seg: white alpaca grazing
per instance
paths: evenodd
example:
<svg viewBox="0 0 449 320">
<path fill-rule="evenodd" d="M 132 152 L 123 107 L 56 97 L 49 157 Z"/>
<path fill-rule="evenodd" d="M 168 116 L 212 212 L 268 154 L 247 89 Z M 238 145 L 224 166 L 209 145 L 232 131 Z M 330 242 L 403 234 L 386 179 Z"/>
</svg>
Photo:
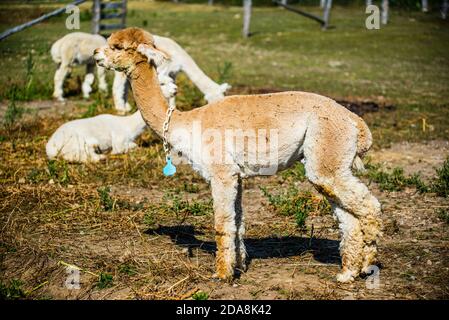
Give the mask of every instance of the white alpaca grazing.
<svg viewBox="0 0 449 320">
<path fill-rule="evenodd" d="M 58 67 L 54 77 L 54 88 L 53 97 L 60 101 L 64 101 L 63 92 L 63 84 L 66 77 L 71 71 L 72 67 L 79 65 L 86 65 L 86 74 L 82 86 L 83 97 L 87 99 L 90 95 L 95 78 L 93 72 L 94 72 L 95 64 L 92 58 L 93 50 L 99 46 L 106 44 L 106 39 L 100 35 L 96 35 L 82 32 L 75 32 L 66 35 L 54 43 L 51 48 L 51 54 L 53 61 L 57 63 Z M 131 106 L 122 97 L 123 88 L 117 92 L 113 91 L 115 109 L 123 113 L 131 110 Z M 105 72 L 104 68 L 97 66 L 98 87 L 100 91 L 107 93 L 108 89 L 105 77 Z M 115 71 L 114 84 L 113 88 L 117 89 L 124 85 L 125 75 Z"/>
<path fill-rule="evenodd" d="M 70 162 L 97 162 L 106 158 L 106 153 L 117 154 L 126 153 L 137 146 L 134 140 L 146 129 L 146 125 L 139 111 L 129 116 L 117 116 L 106 114 L 100 115 L 90 118 L 74 120 L 64 124 L 56 130 L 49 140 L 46 146 L 46 152 L 49 159 L 60 157 Z M 174 98 L 177 88 L 172 79 L 163 75 L 159 77 L 163 94 L 169 102 L 170 105 L 174 105 Z"/>
<path fill-rule="evenodd" d="M 209 103 L 217 101 L 223 98 L 226 91 L 232 87 L 228 83 L 218 84 L 208 77 L 198 66 L 186 51 L 176 42 L 169 38 L 158 36 L 154 36 L 155 45 L 163 51 L 169 54 L 171 62 L 166 65 L 166 69 L 158 71 L 162 74 L 163 71 L 168 75 L 174 77 L 181 71 L 185 72 L 188 77 L 204 95 L 205 100 Z"/>
<path fill-rule="evenodd" d="M 175 80 L 178 73 L 184 72 L 188 77 L 203 94 L 206 101 L 210 103 L 217 101 L 223 98 L 226 91 L 232 87 L 226 83 L 220 84 L 216 83 L 203 72 L 188 53 L 177 43 L 173 40 L 169 38 L 158 36 L 154 36 L 154 40 L 159 48 L 170 56 L 170 61 L 164 61 L 164 68 L 158 67 L 158 74 L 172 77 Z M 120 101 L 126 101 L 128 93 L 128 85 L 126 75 L 120 72 L 116 74 L 113 87 L 114 99 L 118 99 Z M 150 52 L 143 52 L 150 61 L 152 57 L 149 56 Z"/>
<path fill-rule="evenodd" d="M 72 67 L 78 65 L 86 65 L 86 74 L 82 86 L 83 98 L 89 98 L 92 87 L 95 78 L 93 72 L 95 64 L 92 58 L 94 49 L 105 45 L 107 40 L 100 35 L 96 35 L 80 32 L 75 32 L 66 35 L 54 43 L 51 48 L 51 54 L 52 58 L 59 66 L 54 77 L 54 90 L 53 97 L 60 101 L 64 101 L 63 94 L 63 84 L 66 77 L 70 72 Z M 194 61 L 184 49 L 171 39 L 163 37 L 155 36 L 155 40 L 160 48 L 166 52 L 171 56 L 171 60 L 161 73 L 170 76 L 174 79 L 180 71 L 184 71 L 190 79 L 199 89 L 204 94 L 205 98 L 208 102 L 212 102 L 222 99 L 226 91 L 231 86 L 225 83 L 220 85 L 211 80 L 197 65 Z M 115 109 L 121 113 L 125 113 L 131 110 L 131 106 L 127 103 L 128 87 L 126 76 L 120 72 L 115 72 L 112 90 Z M 97 66 L 98 87 L 100 91 L 107 92 L 107 84 L 105 78 L 105 71 L 103 67 Z"/>
</svg>

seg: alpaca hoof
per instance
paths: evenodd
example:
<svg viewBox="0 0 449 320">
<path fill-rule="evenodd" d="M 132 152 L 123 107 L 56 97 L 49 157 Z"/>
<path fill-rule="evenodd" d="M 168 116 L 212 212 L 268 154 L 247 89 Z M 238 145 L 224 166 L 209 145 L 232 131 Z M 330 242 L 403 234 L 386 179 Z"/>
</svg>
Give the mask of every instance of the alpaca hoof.
<svg viewBox="0 0 449 320">
<path fill-rule="evenodd" d="M 248 263 L 244 262 L 242 263 L 240 263 L 236 268 L 239 272 L 243 273 L 248 271 Z"/>
<path fill-rule="evenodd" d="M 336 277 L 337 281 L 341 283 L 348 283 L 354 281 L 354 278 L 355 272 L 354 272 L 350 270 L 346 270 L 346 271 L 339 273 Z"/>
<path fill-rule="evenodd" d="M 53 96 L 53 97 L 56 101 L 64 103 L 65 101 L 65 99 L 63 97 L 59 96 Z"/>
<path fill-rule="evenodd" d="M 373 261 L 369 264 L 364 265 L 362 268 L 361 273 L 365 275 L 371 275 L 380 269 L 382 269 L 382 265 L 379 261 L 375 260 L 376 261 Z"/>
<path fill-rule="evenodd" d="M 213 281 L 216 281 L 217 282 L 221 280 L 218 275 L 219 274 L 216 273 L 212 274 L 212 275 L 210 279 Z"/>
<path fill-rule="evenodd" d="M 232 273 L 233 274 L 218 273 L 214 273 L 211 278 L 214 280 L 219 281 L 229 282 L 233 280 L 234 278 L 234 274 Z"/>
</svg>

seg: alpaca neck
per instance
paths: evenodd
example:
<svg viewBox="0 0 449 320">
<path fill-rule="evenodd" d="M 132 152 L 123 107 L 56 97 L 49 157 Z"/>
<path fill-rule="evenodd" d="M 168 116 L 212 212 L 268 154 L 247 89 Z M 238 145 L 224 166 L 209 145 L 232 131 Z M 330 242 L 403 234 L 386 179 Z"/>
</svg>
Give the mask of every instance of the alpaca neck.
<svg viewBox="0 0 449 320">
<path fill-rule="evenodd" d="M 140 134 L 142 134 L 145 129 L 147 125 L 142 116 L 140 111 L 138 110 L 133 114 L 127 117 L 126 118 L 126 125 L 129 129 L 131 133 L 131 137 L 129 137 L 133 140 L 137 138 Z"/>
<path fill-rule="evenodd" d="M 134 98 L 143 118 L 150 128 L 156 132 L 160 136 L 162 136 L 163 130 L 162 129 L 168 107 L 168 103 L 162 93 L 155 68 L 147 63 L 138 63 L 132 71 L 128 75 L 131 85 Z"/>
</svg>

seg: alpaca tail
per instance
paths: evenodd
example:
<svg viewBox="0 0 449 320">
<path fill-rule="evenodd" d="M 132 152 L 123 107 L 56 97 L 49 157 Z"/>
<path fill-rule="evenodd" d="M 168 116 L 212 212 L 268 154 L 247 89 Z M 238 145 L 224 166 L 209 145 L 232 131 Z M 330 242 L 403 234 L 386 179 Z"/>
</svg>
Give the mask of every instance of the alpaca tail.
<svg viewBox="0 0 449 320">
<path fill-rule="evenodd" d="M 365 170 L 364 163 L 363 165 L 362 159 L 371 147 L 372 145 L 372 135 L 370 130 L 364 120 L 357 116 L 355 116 L 356 125 L 358 130 L 357 147 L 357 152 L 353 162 L 353 168 L 357 171 L 364 172 Z"/>
</svg>

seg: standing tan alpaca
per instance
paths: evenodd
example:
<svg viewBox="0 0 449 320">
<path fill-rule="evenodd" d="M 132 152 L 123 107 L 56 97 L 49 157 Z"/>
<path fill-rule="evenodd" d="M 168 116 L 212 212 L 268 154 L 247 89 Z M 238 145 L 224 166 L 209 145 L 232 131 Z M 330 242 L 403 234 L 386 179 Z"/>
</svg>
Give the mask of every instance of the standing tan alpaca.
<svg viewBox="0 0 449 320">
<path fill-rule="evenodd" d="M 371 133 L 363 120 L 329 98 L 306 92 L 284 92 L 275 94 L 231 96 L 188 112 L 174 111 L 170 121 L 168 141 L 174 150 L 181 153 L 206 180 L 210 181 L 213 199 L 217 248 L 216 265 L 217 277 L 228 280 L 234 276 L 236 269 L 246 270 L 246 252 L 243 240 L 244 232 L 244 222 L 242 208 L 242 178 L 264 174 L 271 174 L 289 167 L 298 160 L 304 159 L 307 179 L 332 202 L 336 217 L 339 221 L 342 238 L 341 243 L 342 271 L 336 278 L 343 282 L 351 281 L 375 262 L 377 240 L 379 235 L 381 207 L 378 201 L 361 181 L 352 175 L 351 168 L 355 159 L 364 154 L 371 145 Z M 168 105 L 161 92 L 155 68 L 166 54 L 158 49 L 149 33 L 137 28 L 129 28 L 112 34 L 108 41 L 108 45 L 95 50 L 94 58 L 100 66 L 125 72 L 130 81 L 136 103 L 148 125 L 157 133 L 162 136 Z M 251 141 L 251 133 L 256 133 L 255 144 L 233 144 L 241 137 L 236 135 L 222 144 L 221 138 L 236 132 L 241 133 L 243 129 L 250 134 L 243 137 L 243 141 Z M 153 50 L 153 66 L 147 60 L 139 51 L 147 51 Z M 270 143 L 269 161 L 258 153 L 257 147 L 266 155 L 266 147 Z M 201 150 L 214 150 L 212 158 L 210 152 L 206 158 Z M 197 133 L 202 133 L 201 143 L 197 143 Z"/>
</svg>

